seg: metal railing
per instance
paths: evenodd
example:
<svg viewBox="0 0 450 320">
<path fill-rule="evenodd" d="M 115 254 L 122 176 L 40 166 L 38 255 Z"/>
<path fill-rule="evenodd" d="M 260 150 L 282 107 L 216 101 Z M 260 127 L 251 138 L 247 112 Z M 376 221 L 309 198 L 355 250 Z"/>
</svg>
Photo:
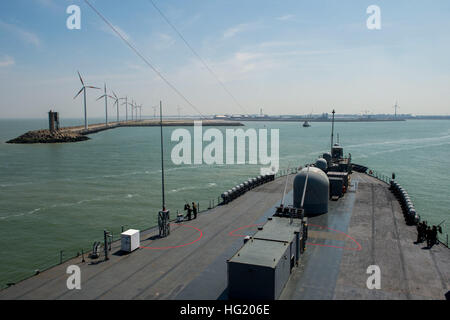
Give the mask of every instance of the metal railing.
<svg viewBox="0 0 450 320">
<path fill-rule="evenodd" d="M 61 265 L 72 259 L 80 258 L 82 263 L 89 259 L 89 255 L 93 249 L 91 244 L 91 247 L 84 247 L 77 249 L 66 249 L 57 251 L 54 257 L 48 257 L 43 260 L 34 263 L 29 272 L 20 276 L 18 276 L 4 283 L 0 283 L 0 289 L 3 289 L 34 276 L 40 273 L 50 269 L 56 266 Z M 199 214 L 215 208 L 222 204 L 222 200 L 220 196 L 209 200 L 197 201 L 197 209 Z M 120 240 L 120 234 L 126 230 L 126 228 L 131 228 L 131 225 L 121 225 L 120 227 L 112 228 L 107 228 L 111 236 L 109 243 L 109 251 L 111 251 L 112 243 Z M 275 179 L 283 177 L 287 175 L 297 173 L 299 168 L 290 168 L 277 171 Z M 142 232 L 147 232 L 159 226 L 155 220 L 155 224 L 140 231 Z M 103 250 L 99 250 L 100 255 L 96 260 L 101 259 L 104 255 Z M 105 239 L 101 238 L 98 242 L 103 243 Z M 174 222 L 178 219 L 174 218 L 169 221 Z M 178 210 L 175 212 L 184 212 L 184 210 Z"/>
<path fill-rule="evenodd" d="M 390 185 L 391 177 L 385 175 L 374 170 L 370 169 L 368 169 L 367 174 L 379 180 L 384 182 L 389 185 Z M 439 242 L 448 248 L 450 248 L 449 245 L 449 240 L 448 233 L 439 235 L 439 233 L 437 238 Z"/>
</svg>

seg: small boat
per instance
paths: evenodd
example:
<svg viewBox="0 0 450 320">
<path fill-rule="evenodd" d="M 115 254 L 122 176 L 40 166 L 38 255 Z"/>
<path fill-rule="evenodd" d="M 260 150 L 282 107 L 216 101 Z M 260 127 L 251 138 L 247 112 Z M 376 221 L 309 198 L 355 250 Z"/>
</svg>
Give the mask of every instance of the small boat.
<svg viewBox="0 0 450 320">
<path fill-rule="evenodd" d="M 306 121 L 303 123 L 303 127 L 311 127 L 311 126 L 308 121 Z"/>
</svg>

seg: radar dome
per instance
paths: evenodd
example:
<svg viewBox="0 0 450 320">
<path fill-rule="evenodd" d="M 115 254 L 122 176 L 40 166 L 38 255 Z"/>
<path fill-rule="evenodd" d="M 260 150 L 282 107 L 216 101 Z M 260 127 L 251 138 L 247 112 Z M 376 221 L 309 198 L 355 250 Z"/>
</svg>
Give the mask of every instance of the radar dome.
<svg viewBox="0 0 450 320">
<path fill-rule="evenodd" d="M 323 171 L 326 171 L 328 167 L 327 161 L 325 159 L 321 158 L 317 159 L 317 160 L 315 164 L 315 166 Z"/>
<path fill-rule="evenodd" d="M 328 211 L 329 189 L 329 181 L 328 177 L 320 168 L 310 167 L 309 170 L 305 196 L 303 208 L 306 215 L 311 215 L 327 213 Z M 293 198 L 294 207 L 301 208 L 301 203 L 308 170 L 308 168 L 304 168 L 295 177 L 293 185 Z"/>
<path fill-rule="evenodd" d="M 323 158 L 327 161 L 328 165 L 331 161 L 332 159 L 331 153 L 327 152 L 323 154 Z"/>
</svg>

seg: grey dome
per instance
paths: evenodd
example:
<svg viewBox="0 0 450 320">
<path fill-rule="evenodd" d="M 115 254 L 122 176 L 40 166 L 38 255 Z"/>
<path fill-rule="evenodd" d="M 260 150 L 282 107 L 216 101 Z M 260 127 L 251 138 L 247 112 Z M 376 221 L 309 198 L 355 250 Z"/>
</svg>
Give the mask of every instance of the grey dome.
<svg viewBox="0 0 450 320">
<path fill-rule="evenodd" d="M 328 212 L 329 188 L 329 181 L 328 177 L 321 169 L 310 166 L 303 208 L 306 214 L 322 214 Z M 294 207 L 299 208 L 301 207 L 301 202 L 307 174 L 308 168 L 303 168 L 296 176 L 294 180 L 293 191 L 293 198 Z"/>
<path fill-rule="evenodd" d="M 320 170 L 326 171 L 328 167 L 327 161 L 325 159 L 321 158 L 319 158 L 318 160 L 317 158 L 316 164 L 315 164 L 317 168 L 322 169 Z"/>
</svg>

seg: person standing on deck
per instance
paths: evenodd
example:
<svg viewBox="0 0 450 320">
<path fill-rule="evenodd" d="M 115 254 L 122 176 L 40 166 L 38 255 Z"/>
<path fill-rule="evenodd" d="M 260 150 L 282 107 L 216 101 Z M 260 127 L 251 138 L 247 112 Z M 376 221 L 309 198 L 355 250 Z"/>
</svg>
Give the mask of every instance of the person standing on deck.
<svg viewBox="0 0 450 320">
<path fill-rule="evenodd" d="M 197 218 L 197 210 L 198 212 L 196 204 L 193 202 L 192 203 L 192 208 L 194 216 L 194 220 L 195 219 Z"/>
<path fill-rule="evenodd" d="M 438 231 L 438 230 L 436 226 L 433 226 L 432 228 L 431 235 L 432 245 L 438 244 L 437 238 L 438 234 L 437 235 Z"/>
<path fill-rule="evenodd" d="M 187 206 L 187 216 L 186 216 L 189 221 L 191 220 L 192 210 L 192 209 L 189 205 L 188 203 Z"/>
<path fill-rule="evenodd" d="M 426 235 L 427 247 L 427 248 L 431 249 L 433 245 L 432 238 L 432 231 L 431 227 L 427 227 L 425 235 Z"/>
<path fill-rule="evenodd" d="M 417 230 L 418 234 L 417 235 L 417 239 L 416 243 L 419 244 L 417 243 L 421 243 L 423 242 L 424 234 L 424 222 L 420 222 L 417 226 Z"/>
</svg>

